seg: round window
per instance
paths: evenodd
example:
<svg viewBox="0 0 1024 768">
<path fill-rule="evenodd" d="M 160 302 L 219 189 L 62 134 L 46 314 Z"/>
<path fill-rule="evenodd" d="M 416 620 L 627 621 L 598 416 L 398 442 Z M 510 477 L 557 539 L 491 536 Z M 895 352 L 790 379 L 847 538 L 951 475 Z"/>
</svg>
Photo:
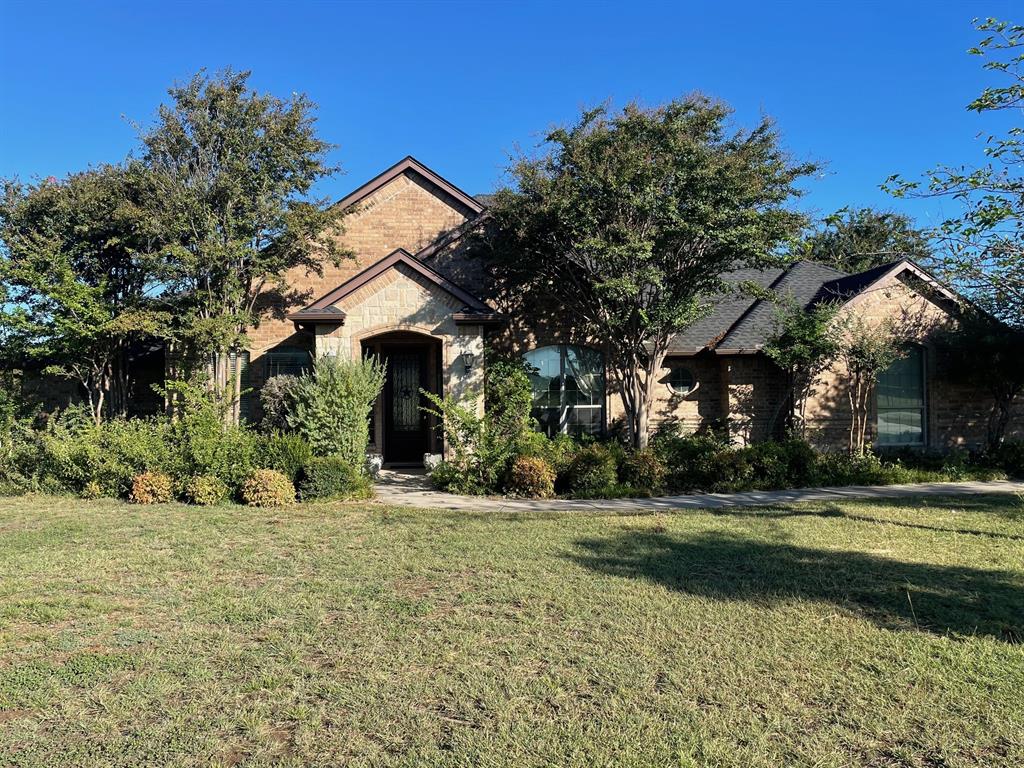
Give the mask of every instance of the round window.
<svg viewBox="0 0 1024 768">
<path fill-rule="evenodd" d="M 682 366 L 672 366 L 669 380 L 669 384 L 674 393 L 684 395 L 689 393 L 693 390 L 695 382 L 693 374 L 689 369 Z"/>
</svg>

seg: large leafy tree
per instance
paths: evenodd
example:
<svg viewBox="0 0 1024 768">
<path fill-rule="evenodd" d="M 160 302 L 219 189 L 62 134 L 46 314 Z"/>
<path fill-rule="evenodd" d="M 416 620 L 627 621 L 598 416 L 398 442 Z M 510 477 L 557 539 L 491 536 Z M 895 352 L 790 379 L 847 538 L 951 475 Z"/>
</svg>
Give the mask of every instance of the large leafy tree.
<svg viewBox="0 0 1024 768">
<path fill-rule="evenodd" d="M 730 128 L 728 107 L 698 94 L 651 110 L 632 104 L 613 114 L 605 107 L 584 112 L 576 124 L 551 131 L 539 156 L 519 156 L 508 170 L 515 185 L 497 192 L 492 207 L 498 270 L 513 294 L 533 296 L 556 307 L 585 333 L 607 345 L 609 370 L 617 381 L 633 445 L 645 446 L 654 383 L 672 337 L 700 317 L 710 297 L 724 289 L 722 274 L 741 265 L 764 264 L 804 224 L 801 216 L 787 208 L 799 178 L 814 171 L 813 165 L 793 162 L 781 148 L 775 126 L 766 118 L 751 131 Z"/>
<path fill-rule="evenodd" d="M 891 177 L 884 187 L 898 196 L 943 196 L 953 198 L 964 206 L 961 215 L 944 221 L 934 234 L 941 246 L 931 264 L 945 278 L 996 317 L 1015 327 L 1024 328 L 1024 144 L 1024 127 L 1020 122 L 1024 101 L 1024 27 L 993 19 L 976 22 L 977 29 L 986 35 L 969 53 L 987 59 L 983 68 L 1004 78 L 1002 84 L 987 88 L 966 108 L 980 114 L 996 113 L 1010 117 L 1010 127 L 1004 132 L 995 132 L 987 137 L 984 153 L 988 161 L 975 167 L 940 167 L 929 172 L 926 182 L 906 181 L 897 176 Z"/>
<path fill-rule="evenodd" d="M 35 184 L 5 181 L 0 206 L 0 285 L 3 289 L 1 322 L 4 348 L 16 356 L 39 361 L 48 373 L 69 376 L 85 389 L 94 421 L 99 423 L 106 414 L 125 414 L 133 377 L 128 357 L 134 343 L 162 334 L 167 315 L 153 309 L 150 294 L 155 287 L 157 238 L 142 202 L 147 199 L 148 178 L 138 163 L 124 166 L 105 166 L 59 180 L 51 179 Z"/>
<path fill-rule="evenodd" d="M 284 100 L 249 89 L 249 73 L 226 71 L 212 78 L 201 72 L 185 85 L 170 89 L 171 103 L 160 107 L 157 124 L 143 134 L 144 162 L 153 177 L 156 195 L 153 210 L 165 243 L 162 277 L 176 304 L 175 342 L 207 367 L 214 389 L 237 401 L 242 366 L 230 364 L 234 354 L 248 346 L 245 333 L 269 313 L 300 297 L 290 295 L 284 277 L 295 270 L 321 274 L 325 260 L 336 260 L 344 255 L 335 236 L 343 212 L 309 196 L 314 183 L 337 170 L 326 162 L 331 146 L 316 136 L 313 103 L 301 93 Z"/>
<path fill-rule="evenodd" d="M 825 264 L 848 273 L 860 272 L 906 257 L 923 260 L 932 253 L 927 236 L 904 214 L 867 208 L 852 209 L 844 208 L 824 218 L 794 249 L 794 255 L 800 258 Z"/>
</svg>

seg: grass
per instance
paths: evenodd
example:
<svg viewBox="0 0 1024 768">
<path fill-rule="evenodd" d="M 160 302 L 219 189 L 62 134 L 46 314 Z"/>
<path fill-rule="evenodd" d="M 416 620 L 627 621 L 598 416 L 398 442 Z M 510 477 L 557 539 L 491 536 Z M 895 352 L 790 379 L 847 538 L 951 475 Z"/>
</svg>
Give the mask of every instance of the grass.
<svg viewBox="0 0 1024 768">
<path fill-rule="evenodd" d="M 1024 502 L 995 496 L 664 515 L 481 515 L 406 510 L 365 503 L 302 506 L 273 512 L 242 508 L 134 507 L 115 502 L 32 497 L 0 500 L 0 764 L 16 766 L 206 765 L 681 766 L 1018 766 L 1024 755 Z"/>
</svg>

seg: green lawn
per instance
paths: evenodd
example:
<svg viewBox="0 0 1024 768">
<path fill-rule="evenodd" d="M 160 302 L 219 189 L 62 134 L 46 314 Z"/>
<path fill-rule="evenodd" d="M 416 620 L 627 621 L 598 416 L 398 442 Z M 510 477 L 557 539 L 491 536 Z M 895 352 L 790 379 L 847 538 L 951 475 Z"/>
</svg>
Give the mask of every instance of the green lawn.
<svg viewBox="0 0 1024 768">
<path fill-rule="evenodd" d="M 300 506 L 279 511 L 130 506 L 117 502 L 46 498 L 0 499 L 0 766 L 276 765 L 656 766 L 725 765 L 1020 766 L 1024 756 L 1024 501 L 1010 497 L 974 497 L 913 503 L 853 503 L 668 515 L 475 515 L 405 510 L 371 504 Z"/>
</svg>

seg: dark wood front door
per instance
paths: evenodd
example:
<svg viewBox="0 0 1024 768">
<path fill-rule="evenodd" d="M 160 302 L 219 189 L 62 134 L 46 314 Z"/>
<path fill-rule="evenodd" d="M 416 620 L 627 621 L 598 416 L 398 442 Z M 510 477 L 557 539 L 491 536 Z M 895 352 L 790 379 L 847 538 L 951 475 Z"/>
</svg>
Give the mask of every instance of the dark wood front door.
<svg viewBox="0 0 1024 768">
<path fill-rule="evenodd" d="M 428 388 L 428 369 L 427 348 L 423 346 L 408 346 L 385 347 L 382 351 L 387 364 L 387 376 L 384 392 L 384 461 L 399 463 L 420 463 L 427 451 L 429 434 L 428 415 L 420 409 L 424 402 L 419 390 Z"/>
</svg>

